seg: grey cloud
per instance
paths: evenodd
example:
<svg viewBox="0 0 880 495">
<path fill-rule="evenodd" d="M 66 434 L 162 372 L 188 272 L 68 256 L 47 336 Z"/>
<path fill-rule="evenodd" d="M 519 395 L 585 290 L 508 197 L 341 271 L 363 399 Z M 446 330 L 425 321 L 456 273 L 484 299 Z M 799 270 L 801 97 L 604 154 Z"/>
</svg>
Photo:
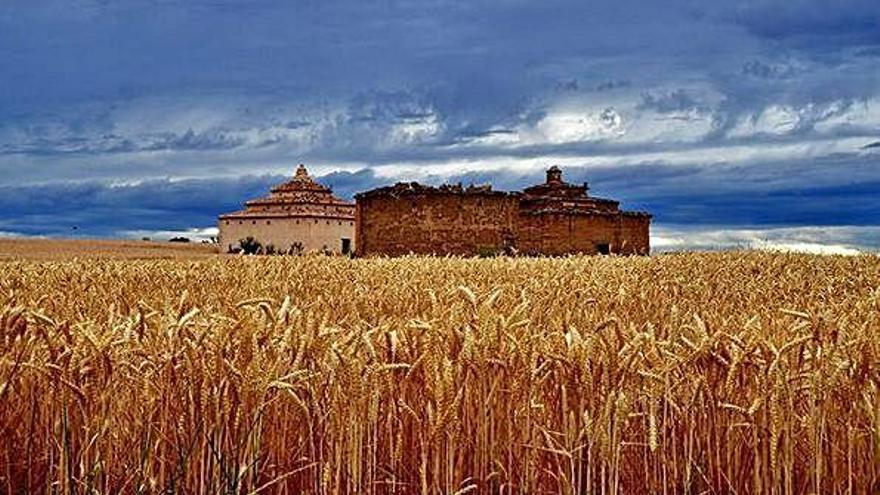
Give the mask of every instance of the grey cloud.
<svg viewBox="0 0 880 495">
<path fill-rule="evenodd" d="M 0 145 L 0 154 L 32 154 L 36 155 L 69 154 L 104 154 L 127 153 L 143 151 L 186 151 L 227 150 L 242 146 L 246 143 L 242 138 L 231 135 L 221 130 L 215 130 L 197 133 L 190 129 L 181 134 L 165 133 L 128 136 L 113 134 L 105 134 L 94 136 L 70 136 L 53 139 L 39 138 L 21 142 Z"/>
<path fill-rule="evenodd" d="M 753 55 L 765 51 L 735 26 L 785 21 L 824 32 L 820 2 L 798 2 L 799 9 L 784 8 L 781 15 L 765 2 L 749 2 L 737 8 L 681 1 L 658 5 L 630 0 L 584 5 L 576 1 L 556 0 L 546 4 L 479 2 L 382 3 L 346 2 L 289 5 L 278 2 L 220 3 L 209 1 L 111 4 L 91 4 L 85 17 L 80 9 L 57 3 L 37 9 L 17 2 L 13 10 L 29 23 L 29 29 L 20 29 L 10 16 L 0 30 L 0 46 L 27 46 L 27 50 L 1 52 L 0 70 L 7 74 L 11 91 L 0 95 L 0 108 L 65 108 L 64 101 L 115 99 L 123 104 L 144 94 L 177 94 L 194 101 L 200 95 L 245 93 L 258 97 L 253 109 L 257 115 L 287 99 L 319 107 L 346 107 L 346 115 L 315 137 L 315 147 L 353 149 L 352 153 L 369 154 L 387 128 L 400 120 L 434 111 L 446 131 L 424 144 L 448 142 L 458 135 L 512 126 L 522 117 L 542 112 L 560 87 L 568 92 L 621 90 L 650 95 L 643 105 L 669 109 L 699 103 L 683 99 L 682 93 L 654 94 L 653 83 L 674 83 L 679 75 L 664 68 L 674 64 L 684 75 L 702 74 L 705 81 L 719 85 L 727 100 L 718 110 L 718 126 L 776 102 L 828 101 L 876 91 L 876 77 L 820 77 L 815 84 L 746 84 L 726 69 L 732 63 L 753 76 L 780 76 L 787 61 L 762 62 Z M 231 149 L 243 145 L 241 138 L 214 130 L 159 138 L 165 130 L 153 129 L 158 141 L 144 147 L 135 135 L 85 148 L 59 141 L 58 150 L 110 153 L 142 149 L 182 150 Z M 869 19 L 879 10 L 864 2 L 844 2 L 845 14 L 833 13 L 839 19 L 852 19 L 858 6 Z M 58 50 L 34 32 L 65 33 L 74 41 Z M 15 152 L 52 148 L 52 142 L 36 141 Z M 137 67 L 120 53 L 166 55 L 134 58 L 143 61 Z M 228 34 L 207 36 L 206 30 L 236 25 Z M 284 138 L 274 137 L 252 146 L 284 144 Z M 809 58 L 811 45 L 788 53 Z M 292 119 L 295 128 L 304 127 L 299 119 Z M 47 84 L 63 78 L 65 85 Z M 90 36 L 81 34 L 88 23 Z M 92 74 L 108 75 L 96 81 Z"/>
<path fill-rule="evenodd" d="M 601 92 L 608 91 L 625 88 L 628 88 L 632 86 L 632 81 L 625 79 L 619 79 L 615 80 L 609 80 L 601 82 L 594 87 L 594 91 Z"/>
<path fill-rule="evenodd" d="M 238 209 L 243 198 L 251 198 L 264 194 L 270 185 L 281 181 L 281 177 L 263 176 L 232 179 L 180 181 L 153 180 L 131 185 L 115 185 L 99 182 L 65 183 L 25 186 L 0 186 L 0 230 L 32 235 L 72 235 L 109 236 L 120 230 L 172 230 L 200 226 L 213 225 L 219 213 Z"/>
<path fill-rule="evenodd" d="M 383 186 L 388 184 L 388 180 L 377 177 L 373 170 L 365 168 L 352 172 L 346 171 L 329 173 L 319 178 L 320 182 L 331 187 L 335 195 L 351 201 L 356 193 Z"/>
<path fill-rule="evenodd" d="M 660 253 L 664 252 L 686 250 L 757 249 L 793 251 L 803 251 L 824 254 L 843 254 L 876 253 L 880 252 L 880 226 L 808 227 L 754 228 L 726 228 L 722 226 L 701 226 L 668 224 L 654 228 L 652 235 L 653 250 Z"/>
<path fill-rule="evenodd" d="M 168 150 L 206 150 L 229 149 L 235 148 L 243 145 L 246 141 L 239 137 L 232 137 L 220 131 L 201 133 L 197 133 L 190 129 L 181 135 L 167 134 L 161 135 L 158 140 L 142 148 L 147 151 Z"/>
<path fill-rule="evenodd" d="M 681 89 L 677 89 L 672 91 L 658 94 L 646 93 L 642 94 L 642 100 L 637 107 L 639 109 L 647 109 L 654 110 L 660 113 L 668 113 L 695 110 L 705 110 L 706 106 L 700 102 L 685 90 Z"/>
<path fill-rule="evenodd" d="M 880 46 L 871 47 L 858 49 L 853 53 L 857 57 L 869 57 L 873 58 L 876 57 L 880 57 Z"/>
<path fill-rule="evenodd" d="M 752 32 L 764 37 L 790 41 L 802 46 L 823 50 L 844 45 L 871 44 L 880 43 L 880 10 L 873 0 L 841 0 L 832 2 L 820 0 L 795 0 L 784 2 L 765 0 L 753 0 L 743 3 L 733 14 L 737 21 L 749 28 Z M 816 40 L 822 40 L 827 46 L 817 46 Z"/>
<path fill-rule="evenodd" d="M 402 91 L 369 91 L 355 95 L 348 104 L 347 118 L 356 121 L 393 121 L 397 119 L 419 118 L 431 116 L 430 110 L 431 104 L 425 96 L 414 92 Z"/>
<path fill-rule="evenodd" d="M 794 161 L 772 163 L 681 165 L 659 162 L 649 162 L 624 166 L 564 167 L 566 181 L 576 183 L 589 182 L 593 195 L 621 200 L 623 208 L 652 211 L 658 224 L 725 225 L 733 227 L 760 226 L 875 225 L 880 215 L 880 204 L 876 200 L 876 191 L 880 189 L 880 169 L 874 167 L 875 159 L 854 154 L 847 154 L 827 158 L 806 164 Z M 542 171 L 523 173 L 504 169 L 451 175 L 446 181 L 479 184 L 491 183 L 496 189 L 515 190 L 543 181 Z M 427 181 L 435 184 L 444 181 L 442 177 L 428 177 Z"/>
<path fill-rule="evenodd" d="M 266 175 L 214 179 L 172 180 L 162 179 L 119 185 L 94 181 L 79 183 L 56 183 L 23 186 L 7 185 L 0 188 L 0 231 L 14 232 L 25 235 L 80 236 L 112 236 L 119 232 L 172 231 L 215 226 L 217 215 L 241 209 L 244 201 L 265 195 L 272 186 L 288 179 L 284 176 Z M 371 169 L 352 172 L 335 172 L 319 177 L 321 182 L 332 187 L 335 194 L 350 200 L 356 192 L 384 185 L 385 180 L 377 178 Z"/>
<path fill-rule="evenodd" d="M 580 83 L 575 79 L 570 79 L 570 80 L 558 82 L 556 88 L 558 91 L 569 92 L 577 92 L 580 88 Z"/>
<path fill-rule="evenodd" d="M 778 163 L 769 168 L 762 164 L 743 165 L 687 166 L 658 162 L 616 167 L 564 167 L 565 179 L 573 183 L 589 182 L 593 195 L 621 200 L 623 208 L 653 212 L 656 225 L 701 225 L 714 228 L 727 228 L 798 226 L 871 226 L 880 218 L 880 205 L 874 200 L 880 184 L 880 172 L 871 168 L 871 156 L 844 155 L 805 167 L 795 163 Z M 122 231 L 181 230 L 214 225 L 217 214 L 238 209 L 244 200 L 262 195 L 274 184 L 285 179 L 280 176 L 252 176 L 239 178 L 171 181 L 155 180 L 129 185 L 114 185 L 96 182 L 73 184 L 68 183 L 24 186 L 5 186 L 0 189 L 0 230 L 31 235 L 74 235 L 109 236 Z M 426 182 L 491 183 L 496 189 L 516 190 L 543 180 L 542 172 L 518 172 L 500 170 L 427 177 Z M 319 178 L 343 197 L 351 198 L 355 193 L 401 180 L 412 180 L 407 177 L 379 177 L 370 168 L 357 171 L 330 173 Z M 848 182 L 840 176 L 841 170 L 861 173 Z M 793 170 L 800 174 L 802 178 L 792 177 Z"/>
<path fill-rule="evenodd" d="M 467 129 L 460 132 L 449 141 L 449 143 L 463 144 L 474 143 L 481 139 L 496 136 L 511 136 L 516 134 L 515 129 L 493 128 L 494 129 L 481 130 Z"/>
<path fill-rule="evenodd" d="M 743 75 L 766 79 L 783 79 L 791 77 L 795 74 L 795 70 L 790 64 L 770 64 L 762 62 L 758 60 L 752 60 L 744 64 L 742 70 Z"/>
<path fill-rule="evenodd" d="M 578 92 L 583 90 L 597 92 L 603 92 L 623 89 L 633 87 L 632 81 L 628 79 L 611 79 L 603 80 L 597 83 L 593 83 L 590 85 L 586 85 L 577 79 L 567 79 L 557 83 L 555 89 L 561 92 Z"/>
<path fill-rule="evenodd" d="M 724 225 L 734 226 L 875 225 L 880 217 L 880 202 L 876 201 L 876 191 L 880 190 L 880 168 L 876 167 L 876 157 L 846 154 L 803 163 L 792 160 L 772 163 L 693 165 L 678 165 L 660 162 L 650 162 L 619 167 L 569 167 L 564 169 L 566 180 L 575 183 L 589 182 L 593 195 L 621 200 L 624 208 L 651 211 L 659 224 Z M 502 170 L 453 176 L 452 181 L 493 184 L 502 189 L 517 189 L 543 180 L 540 172 L 521 174 Z"/>
<path fill-rule="evenodd" d="M 74 208 L 70 214 L 101 226 L 120 204 L 129 204 L 131 223 L 183 228 L 201 224 L 227 205 L 200 192 L 195 182 L 180 186 L 159 177 L 203 177 L 212 184 L 227 184 L 216 176 L 259 173 L 295 159 L 332 168 L 413 164 L 429 168 L 443 162 L 558 157 L 612 157 L 620 167 L 599 169 L 576 180 L 591 180 L 597 194 L 609 194 L 659 212 L 658 218 L 700 221 L 700 214 L 725 222 L 876 222 L 868 194 L 855 185 L 876 183 L 864 173 L 867 158 L 824 156 L 808 161 L 746 159 L 740 170 L 709 154 L 700 166 L 661 161 L 632 166 L 636 156 L 736 146 L 760 153 L 765 144 L 797 143 L 810 148 L 818 138 L 877 135 L 876 123 L 846 119 L 862 103 L 880 98 L 880 4 L 873 0 L 819 0 L 720 2 L 623 0 L 522 2 L 474 1 L 305 2 L 192 0 L 107 2 L 92 0 L 31 2 L 11 0 L 0 13 L 0 172 L 0 188 L 19 201 L 2 220 L 1 230 L 56 231 L 41 194 Z M 493 143 L 560 111 L 596 114 L 613 107 L 604 117 L 609 126 L 619 113 L 630 123 L 646 117 L 646 127 L 685 125 L 667 120 L 693 110 L 712 115 L 714 130 L 703 140 L 680 139 L 671 129 L 661 140 L 614 140 L 565 143 L 538 142 L 513 148 Z M 798 125 L 785 134 L 732 136 L 730 130 L 776 105 L 798 111 Z M 370 171 L 330 176 L 346 194 L 381 181 Z M 132 189 L 111 190 L 93 184 L 144 178 L 168 206 Z M 23 191 L 29 183 L 48 181 L 85 181 L 56 196 L 57 186 Z M 474 176 L 519 188 L 524 174 Z M 835 208 L 822 215 L 808 197 L 820 198 Z M 833 119 L 844 122 L 819 136 L 816 125 Z M 225 194 L 236 198 L 254 191 L 228 186 Z M 848 190 L 831 190 L 849 175 L 856 184 Z M 189 194 L 211 206 L 204 207 L 174 197 Z M 754 194 L 751 204 L 738 205 L 738 194 Z M 705 195 L 688 194 L 688 186 L 705 188 Z"/>
</svg>

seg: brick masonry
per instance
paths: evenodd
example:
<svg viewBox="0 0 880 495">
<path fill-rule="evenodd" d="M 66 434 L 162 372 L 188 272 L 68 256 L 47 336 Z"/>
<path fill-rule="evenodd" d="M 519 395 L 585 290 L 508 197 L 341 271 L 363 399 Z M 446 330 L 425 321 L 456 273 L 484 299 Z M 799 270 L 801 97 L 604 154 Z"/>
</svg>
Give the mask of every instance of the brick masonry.
<svg viewBox="0 0 880 495">
<path fill-rule="evenodd" d="M 516 192 L 493 191 L 489 186 L 478 187 L 444 186 L 436 188 L 413 183 L 401 183 L 356 195 L 356 238 L 357 254 L 364 256 L 374 255 L 435 254 L 473 255 L 483 253 L 518 252 L 528 254 L 560 255 L 577 253 L 596 254 L 603 252 L 622 254 L 648 254 L 650 250 L 649 233 L 651 214 L 620 210 L 616 201 L 589 197 L 587 185 L 579 186 L 565 183 L 558 168 L 552 167 L 547 173 L 547 182 Z"/>
</svg>

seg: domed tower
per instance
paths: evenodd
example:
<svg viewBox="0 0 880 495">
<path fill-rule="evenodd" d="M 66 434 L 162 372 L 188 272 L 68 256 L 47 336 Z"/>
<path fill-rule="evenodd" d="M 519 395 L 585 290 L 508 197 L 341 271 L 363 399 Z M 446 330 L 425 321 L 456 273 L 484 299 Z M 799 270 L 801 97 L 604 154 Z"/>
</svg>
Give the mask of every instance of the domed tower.
<svg viewBox="0 0 880 495">
<path fill-rule="evenodd" d="M 313 180 L 304 165 L 300 164 L 290 180 L 272 188 L 268 196 L 247 201 L 243 210 L 219 216 L 219 240 L 222 251 L 233 252 L 240 246 L 241 240 L 251 237 L 260 243 L 266 251 L 290 252 L 319 250 L 347 254 L 353 251 L 355 205 L 334 196 L 331 189 Z"/>
</svg>

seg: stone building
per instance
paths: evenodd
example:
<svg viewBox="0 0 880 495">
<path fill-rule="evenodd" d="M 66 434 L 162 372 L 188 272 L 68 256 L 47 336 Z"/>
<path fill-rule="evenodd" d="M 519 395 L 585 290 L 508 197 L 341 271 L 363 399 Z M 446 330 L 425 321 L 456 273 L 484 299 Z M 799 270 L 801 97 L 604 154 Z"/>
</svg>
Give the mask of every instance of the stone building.
<svg viewBox="0 0 880 495">
<path fill-rule="evenodd" d="M 301 248 L 305 251 L 324 250 L 346 254 L 354 250 L 354 217 L 355 205 L 333 196 L 331 189 L 314 181 L 303 165 L 299 165 L 292 180 L 274 187 L 268 196 L 248 201 L 244 210 L 219 216 L 219 243 L 222 250 L 229 251 L 239 246 L 239 241 L 249 236 L 255 238 L 264 246 L 270 245 L 281 252 L 293 248 Z"/>
<path fill-rule="evenodd" d="M 358 255 L 448 254 L 467 255 L 508 252 L 555 255 L 578 253 L 593 254 L 649 254 L 650 213 L 619 210 L 619 202 L 588 196 L 588 184 L 576 185 L 563 182 L 561 170 L 555 166 L 547 170 L 545 183 L 529 187 L 520 192 L 493 191 L 490 186 L 474 186 L 448 185 L 433 187 L 412 183 L 401 183 L 356 194 L 356 239 Z"/>
</svg>

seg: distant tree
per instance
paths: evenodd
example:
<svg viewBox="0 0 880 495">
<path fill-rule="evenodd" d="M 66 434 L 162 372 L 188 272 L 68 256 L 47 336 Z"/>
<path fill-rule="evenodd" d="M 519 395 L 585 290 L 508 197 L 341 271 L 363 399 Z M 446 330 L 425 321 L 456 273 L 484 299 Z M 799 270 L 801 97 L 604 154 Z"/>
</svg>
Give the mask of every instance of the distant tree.
<svg viewBox="0 0 880 495">
<path fill-rule="evenodd" d="M 303 253 L 304 249 L 304 247 L 302 243 L 298 241 L 295 242 L 290 245 L 289 249 L 288 247 L 287 254 L 292 255 L 299 255 Z"/>
<path fill-rule="evenodd" d="M 239 240 L 239 244 L 241 251 L 245 254 L 249 254 L 254 255 L 262 253 L 262 244 L 253 237 L 251 236 L 246 237 L 246 238 Z"/>
<path fill-rule="evenodd" d="M 170 239 L 169 238 L 169 242 L 188 243 L 190 242 L 190 239 L 186 237 L 174 237 Z"/>
<path fill-rule="evenodd" d="M 263 249 L 263 254 L 269 255 L 273 255 L 278 254 L 278 252 L 276 248 L 273 244 L 267 244 Z"/>
<path fill-rule="evenodd" d="M 142 237 L 141 241 L 149 241 L 152 239 L 149 237 Z"/>
<path fill-rule="evenodd" d="M 496 257 L 499 255 L 499 251 L 497 248 L 490 246 L 482 246 L 477 248 L 477 256 L 481 258 L 487 258 Z"/>
</svg>

